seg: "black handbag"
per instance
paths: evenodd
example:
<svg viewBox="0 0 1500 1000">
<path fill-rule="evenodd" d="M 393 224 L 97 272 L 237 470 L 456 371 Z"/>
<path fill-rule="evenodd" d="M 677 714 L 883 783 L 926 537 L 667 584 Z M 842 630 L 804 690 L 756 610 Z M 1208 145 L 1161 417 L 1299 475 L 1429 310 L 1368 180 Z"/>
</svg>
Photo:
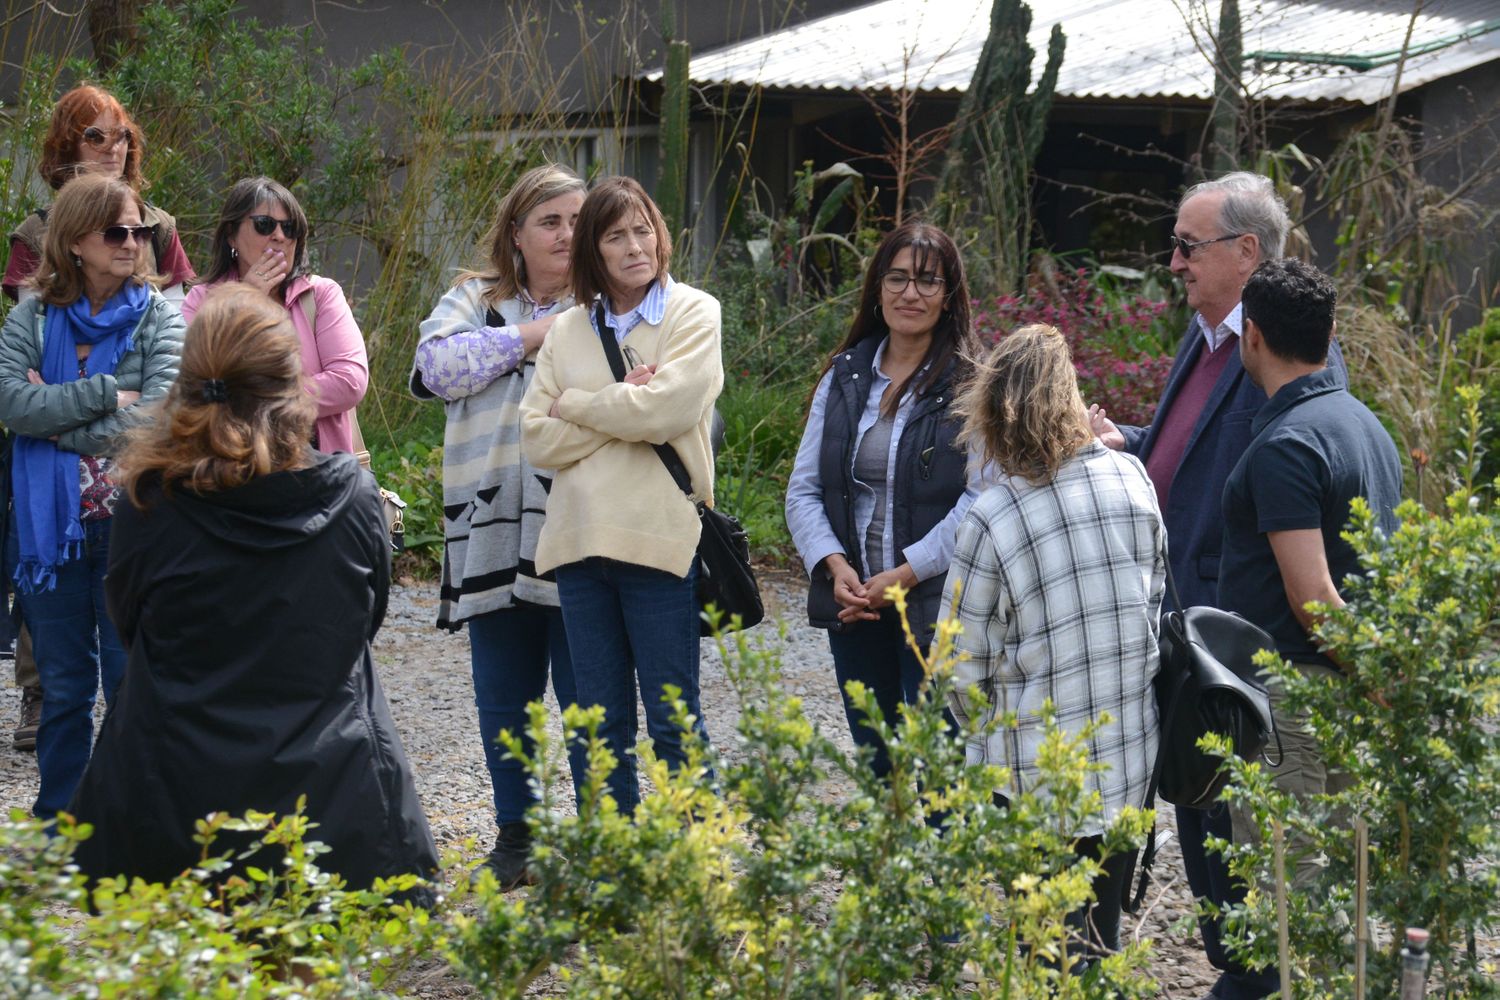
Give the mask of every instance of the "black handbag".
<svg viewBox="0 0 1500 1000">
<path fill-rule="evenodd" d="M 748 629 L 764 619 L 764 608 L 755 574 L 750 562 L 748 536 L 738 519 L 694 499 L 690 476 L 674 448 L 665 443 L 652 445 L 677 486 L 696 507 L 700 526 L 698 547 L 699 569 L 695 596 L 700 609 L 712 605 L 721 613 L 717 632 L 735 631 L 735 616 L 739 619 L 738 629 Z M 602 303 L 595 303 L 595 326 L 611 370 L 617 381 L 624 381 L 627 372 L 623 355 L 611 329 L 606 325 Z M 711 636 L 716 631 L 706 614 L 700 612 L 699 636 Z"/>
<path fill-rule="evenodd" d="M 1222 759 L 1197 747 L 1200 737 L 1211 732 L 1227 737 L 1236 756 L 1251 760 L 1264 752 L 1275 730 L 1269 694 L 1258 678 L 1253 658 L 1260 649 L 1276 650 L 1275 641 L 1267 632 L 1236 614 L 1203 605 L 1182 609 L 1169 564 L 1166 577 L 1176 610 L 1161 613 L 1159 634 L 1160 666 L 1153 686 L 1158 708 L 1160 742 L 1144 806 L 1150 808 L 1158 796 L 1175 805 L 1199 809 L 1211 809 L 1230 776 L 1222 770 Z M 1129 876 L 1125 881 L 1123 909 L 1135 913 L 1144 897 L 1157 848 L 1154 825 L 1142 856 L 1139 886 L 1132 897 Z"/>
</svg>

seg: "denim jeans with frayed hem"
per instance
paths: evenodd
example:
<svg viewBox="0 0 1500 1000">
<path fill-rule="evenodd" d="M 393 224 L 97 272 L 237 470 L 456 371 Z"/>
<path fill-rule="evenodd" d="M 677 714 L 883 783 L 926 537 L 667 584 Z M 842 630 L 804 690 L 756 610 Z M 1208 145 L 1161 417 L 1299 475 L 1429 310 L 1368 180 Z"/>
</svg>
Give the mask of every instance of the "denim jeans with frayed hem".
<svg viewBox="0 0 1500 1000">
<path fill-rule="evenodd" d="M 104 590 L 112 518 L 84 521 L 83 553 L 57 567 L 55 588 L 45 592 L 18 595 L 31 636 L 41 684 L 45 695 L 36 746 L 41 785 L 33 809 L 35 817 L 48 820 L 67 807 L 89 760 L 93 739 L 93 707 L 101 689 L 107 703 L 112 701 L 125 672 L 126 653 L 106 610 Z M 11 566 L 19 544 L 13 523 L 7 543 Z"/>
<path fill-rule="evenodd" d="M 498 825 L 521 821 L 537 799 L 526 770 L 497 739 L 503 729 L 520 736 L 528 756 L 535 748 L 526 732 L 528 703 L 544 698 L 550 669 L 553 690 L 561 709 L 578 702 L 567 638 L 560 609 L 535 606 L 520 606 L 491 612 L 468 620 L 472 675 L 480 733 L 491 780 Z M 579 741 L 568 746 L 569 762 L 576 792 L 586 771 L 586 750 Z"/>
<path fill-rule="evenodd" d="M 608 778 L 608 789 L 622 813 L 632 812 L 640 797 L 633 749 L 638 735 L 637 681 L 646 715 L 647 730 L 658 757 L 675 769 L 686 761 L 681 732 L 673 722 L 671 706 L 663 700 L 666 685 L 675 685 L 695 722 L 694 729 L 706 744 L 708 739 L 699 701 L 699 610 L 695 595 L 698 567 L 696 558 L 686 578 L 655 569 L 596 557 L 557 568 L 556 576 L 580 705 L 602 705 L 606 715 L 598 734 L 620 763 Z"/>
</svg>

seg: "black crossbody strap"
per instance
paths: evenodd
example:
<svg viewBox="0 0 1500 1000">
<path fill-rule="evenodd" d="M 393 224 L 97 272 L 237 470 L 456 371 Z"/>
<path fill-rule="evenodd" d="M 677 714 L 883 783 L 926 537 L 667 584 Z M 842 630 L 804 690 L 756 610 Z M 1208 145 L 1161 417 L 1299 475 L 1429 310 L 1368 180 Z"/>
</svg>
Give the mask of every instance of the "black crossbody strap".
<svg viewBox="0 0 1500 1000">
<path fill-rule="evenodd" d="M 1138 885 L 1132 895 L 1128 878 L 1122 889 L 1122 909 L 1127 913 L 1137 913 L 1148 887 L 1157 851 L 1156 834 L 1157 828 L 1154 821 L 1140 860 Z M 1163 625 L 1174 629 L 1176 643 L 1186 643 L 1185 618 L 1170 566 L 1170 558 L 1165 563 L 1166 579 L 1176 610 L 1163 617 Z M 1159 719 L 1158 734 L 1170 733 L 1180 704 L 1180 697 L 1187 679 L 1185 674 L 1176 678 L 1164 717 Z M 1144 808 L 1153 809 L 1165 763 L 1166 741 L 1161 738 L 1144 802 Z"/>
<path fill-rule="evenodd" d="M 617 382 L 623 382 L 627 374 L 626 364 L 613 330 L 605 321 L 605 311 L 602 300 L 595 302 L 595 324 L 606 359 Z M 692 501 L 693 495 L 690 474 L 672 446 L 664 443 L 651 445 L 681 491 Z"/>
</svg>

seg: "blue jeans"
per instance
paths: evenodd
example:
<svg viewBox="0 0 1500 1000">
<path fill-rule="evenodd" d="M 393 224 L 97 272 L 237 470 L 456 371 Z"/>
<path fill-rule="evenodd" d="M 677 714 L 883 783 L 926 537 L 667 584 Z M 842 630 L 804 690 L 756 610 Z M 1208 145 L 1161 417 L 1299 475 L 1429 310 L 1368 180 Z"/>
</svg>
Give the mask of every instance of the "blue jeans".
<svg viewBox="0 0 1500 1000">
<path fill-rule="evenodd" d="M 592 558 L 557 568 L 556 575 L 580 705 L 602 705 L 606 716 L 598 734 L 620 763 L 608 778 L 608 789 L 622 812 L 630 813 L 640 799 L 633 748 L 637 737 L 636 682 L 646 711 L 648 733 L 658 756 L 674 769 L 686 761 L 681 733 L 673 723 L 671 707 L 663 701 L 665 685 L 677 685 L 688 711 L 697 719 L 693 727 L 705 744 L 708 739 L 699 704 L 699 610 L 695 598 L 697 562 L 684 579 L 656 569 L 600 558 Z"/>
<path fill-rule="evenodd" d="M 32 811 L 36 817 L 49 820 L 67 806 L 90 757 L 93 738 L 93 706 L 101 686 L 106 703 L 112 701 L 125 671 L 126 653 L 105 608 L 104 584 L 112 519 L 85 521 L 83 554 L 58 566 L 55 588 L 43 593 L 18 595 L 32 639 L 40 679 L 45 695 L 36 745 L 41 786 Z M 11 566 L 18 546 L 14 525 L 7 542 Z"/>
<path fill-rule="evenodd" d="M 481 738 L 492 786 L 498 824 L 520 822 L 537 799 L 524 766 L 495 740 L 503 729 L 521 736 L 528 756 L 535 748 L 527 732 L 527 704 L 544 698 L 550 661 L 553 690 L 562 709 L 578 701 L 562 614 L 558 609 L 528 606 L 491 612 L 468 620 L 473 684 Z M 586 771 L 586 751 L 581 745 L 569 745 L 568 756 L 576 792 Z"/>
<path fill-rule="evenodd" d="M 898 725 L 898 705 L 915 703 L 925 675 L 915 654 L 905 640 L 898 614 L 892 606 L 881 609 L 879 620 L 858 622 L 844 632 L 829 632 L 828 637 L 838 685 L 851 735 L 856 746 L 874 748 L 872 768 L 876 775 L 883 778 L 890 774 L 891 764 L 884 744 L 866 722 L 865 715 L 852 704 L 845 688 L 850 681 L 858 680 L 872 691 L 886 723 L 892 726 Z M 955 726 L 950 717 L 950 729 Z"/>
</svg>

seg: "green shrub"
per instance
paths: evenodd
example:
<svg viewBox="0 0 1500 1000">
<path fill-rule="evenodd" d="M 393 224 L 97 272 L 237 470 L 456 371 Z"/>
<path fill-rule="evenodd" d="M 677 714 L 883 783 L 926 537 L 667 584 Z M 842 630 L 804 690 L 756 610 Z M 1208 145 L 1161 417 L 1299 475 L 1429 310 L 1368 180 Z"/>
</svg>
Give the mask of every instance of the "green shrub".
<svg viewBox="0 0 1500 1000">
<path fill-rule="evenodd" d="M 1229 793 L 1253 812 L 1265 838 L 1260 845 L 1235 845 L 1230 856 L 1232 869 L 1255 885 L 1270 886 L 1273 860 L 1269 837 L 1273 818 L 1328 861 L 1313 884 L 1290 894 L 1290 941 L 1299 997 L 1346 995 L 1354 977 L 1352 936 L 1356 852 L 1349 817 L 1362 816 L 1369 826 L 1369 914 L 1377 934 L 1367 973 L 1374 996 L 1395 996 L 1404 927 L 1430 930 L 1434 985 L 1444 997 L 1500 996 L 1494 963 L 1480 960 L 1474 938 L 1500 926 L 1500 827 L 1495 812 L 1500 793 L 1500 505 L 1493 490 L 1482 496 L 1461 488 L 1438 513 L 1409 500 L 1397 510 L 1401 525 L 1391 538 L 1383 538 L 1367 505 L 1357 499 L 1346 538 L 1359 554 L 1363 573 L 1340 586 L 1347 607 L 1315 610 L 1325 616 L 1314 632 L 1350 668 L 1338 679 L 1308 679 L 1267 653 L 1264 664 L 1285 683 L 1291 708 L 1308 712 L 1323 758 L 1349 775 L 1353 787 L 1338 795 L 1303 803 L 1275 790 L 1260 765 L 1231 760 L 1237 778 Z M 1275 961 L 1274 909 L 1266 891 L 1256 889 L 1238 915 L 1249 957 Z M 1478 391 L 1464 388 L 1460 393 L 1476 424 Z"/>
<path fill-rule="evenodd" d="M 983 997 L 1110 997 L 1151 995 L 1153 985 L 1140 971 L 1147 947 L 1134 944 L 1080 976 L 1067 976 L 1065 915 L 1088 898 L 1097 863 L 1073 857 L 1069 832 L 1099 811 L 1098 799 L 1082 792 L 1089 765 L 1079 737 L 1051 728 L 1042 758 L 1043 781 L 1002 810 L 992 796 L 1009 781 L 1003 769 L 965 765 L 963 740 L 947 733 L 942 707 L 951 671 L 951 631 L 920 703 L 883 721 L 870 692 L 855 684 L 850 691 L 891 746 L 892 778 L 887 783 L 872 776 L 867 753 L 846 756 L 807 718 L 800 698 L 788 694 L 777 658 L 738 635 L 725 641 L 726 670 L 743 707 L 734 739 L 741 755 L 730 762 L 688 736 L 688 763 L 674 774 L 647 753 L 645 770 L 656 790 L 628 817 L 605 792 L 604 777 L 616 762 L 596 737 L 599 709 L 566 711 L 565 730 L 588 740 L 591 772 L 576 816 L 565 814 L 560 747 L 547 737 L 543 707 L 532 705 L 531 732 L 538 745 L 529 765 L 545 799 L 532 818 L 539 885 L 527 898 L 502 897 L 482 884 L 475 916 L 458 916 L 450 956 L 461 973 L 488 995 L 519 998 L 543 971 L 553 970 L 571 996 L 804 997 L 954 995 L 965 963 L 981 973 Z M 1110 850 L 1141 841 L 1149 815 L 1131 810 L 1109 828 Z M 924 821 L 937 812 L 948 816 L 941 832 Z M 512 755 L 522 756 L 520 740 L 504 734 Z M 679 699 L 678 724 L 689 722 Z"/>
<path fill-rule="evenodd" d="M 219 813 L 197 823 L 203 861 L 167 885 L 115 878 L 102 880 L 90 894 L 70 859 L 75 846 L 94 832 L 62 816 L 54 838 L 40 824 L 15 811 L 0 826 L 0 995 L 31 998 L 74 997 L 333 998 L 383 997 L 396 974 L 433 947 L 440 924 L 418 907 L 391 899 L 418 886 L 415 875 L 379 880 L 368 890 L 348 891 L 337 876 L 319 870 L 315 861 L 327 848 L 307 838 L 311 823 L 300 812 L 277 819 L 253 812 L 238 820 Z M 264 850 L 283 856 L 279 868 L 244 868 L 244 876 L 228 875 L 231 866 Z M 243 850 L 214 854 L 215 837 L 230 831 L 249 841 Z M 74 913 L 89 904 L 92 913 Z"/>
</svg>

